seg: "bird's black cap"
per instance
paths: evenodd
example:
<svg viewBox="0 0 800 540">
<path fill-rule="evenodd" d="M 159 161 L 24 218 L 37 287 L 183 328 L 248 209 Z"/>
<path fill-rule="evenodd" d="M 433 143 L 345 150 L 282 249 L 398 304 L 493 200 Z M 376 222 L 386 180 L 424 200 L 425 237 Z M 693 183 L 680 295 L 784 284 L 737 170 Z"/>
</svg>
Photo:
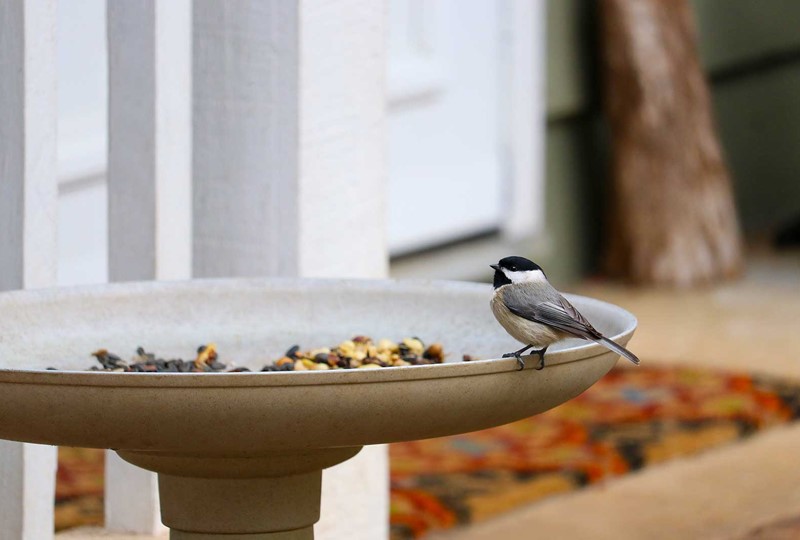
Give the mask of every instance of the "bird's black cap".
<svg viewBox="0 0 800 540">
<path fill-rule="evenodd" d="M 497 263 L 489 266 L 495 270 L 493 281 L 493 285 L 495 289 L 505 285 L 511 284 L 511 282 L 502 270 L 517 271 L 521 272 L 538 270 L 543 272 L 540 266 L 532 261 L 523 257 L 517 256 L 510 256 L 502 259 Z"/>
<path fill-rule="evenodd" d="M 527 271 L 542 270 L 540 266 L 531 260 L 518 256 L 509 256 L 499 260 L 498 267 L 512 271 Z"/>
</svg>

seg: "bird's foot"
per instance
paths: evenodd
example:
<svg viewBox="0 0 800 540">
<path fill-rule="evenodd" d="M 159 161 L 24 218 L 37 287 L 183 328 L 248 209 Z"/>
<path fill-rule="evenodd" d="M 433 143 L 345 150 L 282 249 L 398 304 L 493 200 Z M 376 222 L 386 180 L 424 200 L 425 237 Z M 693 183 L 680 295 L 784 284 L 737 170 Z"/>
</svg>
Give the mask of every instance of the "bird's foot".
<svg viewBox="0 0 800 540">
<path fill-rule="evenodd" d="M 504 358 L 508 358 L 513 357 L 516 359 L 518 366 L 518 371 L 525 369 L 525 361 L 523 360 L 519 351 L 514 352 L 506 353 L 501 356 Z"/>
<path fill-rule="evenodd" d="M 507 358 L 513 357 L 516 359 L 518 366 L 518 371 L 524 370 L 525 366 L 525 362 L 520 355 L 533 347 L 532 345 L 528 345 L 518 350 L 513 352 L 503 354 L 502 357 Z"/>
</svg>

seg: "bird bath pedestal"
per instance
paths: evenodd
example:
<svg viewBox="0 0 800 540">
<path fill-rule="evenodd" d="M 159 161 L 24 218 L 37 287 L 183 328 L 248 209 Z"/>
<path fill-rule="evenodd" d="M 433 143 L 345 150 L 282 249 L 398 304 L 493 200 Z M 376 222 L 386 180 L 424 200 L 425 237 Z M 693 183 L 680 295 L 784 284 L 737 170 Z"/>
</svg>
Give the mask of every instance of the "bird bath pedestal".
<svg viewBox="0 0 800 540">
<path fill-rule="evenodd" d="M 138 283 L 69 289 L 0 293 L 0 395 L 0 439 L 46 444 L 115 449 L 124 460 L 158 473 L 163 522 L 171 529 L 171 539 L 278 540 L 311 540 L 319 512 L 322 470 L 353 457 L 364 445 L 437 437 L 488 428 L 543 412 L 581 393 L 611 369 L 618 356 L 595 344 L 572 340 L 549 348 L 546 369 L 516 371 L 516 360 L 497 357 L 519 347 L 494 321 L 488 306 L 491 288 L 477 284 L 436 282 L 273 280 L 213 280 L 178 283 Z M 188 357 L 197 345 L 216 342 L 222 360 L 258 369 L 296 343 L 308 348 L 336 343 L 358 334 L 395 340 L 411 336 L 442 343 L 448 356 L 445 364 L 377 369 L 223 374 L 87 372 L 90 352 L 102 347 L 124 354 L 141 346 L 167 357 Z M 602 332 L 624 345 L 637 325 L 633 315 L 610 304 L 575 296 L 569 299 Z M 487 360 L 461 362 L 463 353 Z"/>
</svg>

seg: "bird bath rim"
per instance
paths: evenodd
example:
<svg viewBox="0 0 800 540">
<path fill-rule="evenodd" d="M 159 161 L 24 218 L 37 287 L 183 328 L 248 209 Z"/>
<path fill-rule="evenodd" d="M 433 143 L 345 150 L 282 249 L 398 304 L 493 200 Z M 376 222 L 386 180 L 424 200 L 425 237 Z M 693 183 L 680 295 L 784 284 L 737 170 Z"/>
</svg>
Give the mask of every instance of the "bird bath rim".
<svg viewBox="0 0 800 540">
<path fill-rule="evenodd" d="M 517 364 L 515 358 L 502 358 L 503 351 L 498 351 L 498 356 L 468 361 L 446 361 L 441 364 L 391 367 L 376 369 L 341 369 L 320 371 L 264 372 L 168 373 L 152 373 L 94 371 L 75 369 L 37 369 L 0 367 L 0 382 L 29 382 L 39 384 L 60 384 L 132 387 L 140 386 L 157 387 L 227 387 L 339 384 L 352 384 L 413 379 L 456 377 L 486 374 L 514 369 Z M 213 278 L 179 281 L 142 281 L 0 292 L 0 312 L 33 304 L 69 302 L 81 297 L 103 295 L 110 301 L 134 295 L 151 295 L 199 292 L 218 290 L 247 288 L 260 291 L 292 290 L 298 288 L 328 290 L 333 287 L 351 291 L 441 294 L 440 295 L 485 293 L 487 313 L 492 287 L 484 283 L 440 280 L 394 279 L 269 278 Z M 583 340 L 570 340 L 569 345 L 558 343 L 547 350 L 547 366 L 589 359 L 606 354 L 606 348 L 596 343 Z M 579 307 L 592 306 L 615 316 L 622 324 L 622 330 L 606 336 L 615 341 L 628 341 L 638 325 L 636 317 L 622 307 L 594 298 L 571 294 L 564 295 Z"/>
</svg>

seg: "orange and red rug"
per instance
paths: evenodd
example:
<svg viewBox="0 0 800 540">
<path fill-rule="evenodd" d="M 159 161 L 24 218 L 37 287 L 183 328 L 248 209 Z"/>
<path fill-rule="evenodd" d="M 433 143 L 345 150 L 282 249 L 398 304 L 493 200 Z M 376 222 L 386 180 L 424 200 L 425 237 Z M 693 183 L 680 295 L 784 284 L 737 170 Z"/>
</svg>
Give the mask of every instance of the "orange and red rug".
<svg viewBox="0 0 800 540">
<path fill-rule="evenodd" d="M 576 399 L 546 413 L 508 425 L 465 435 L 390 445 L 391 481 L 391 527 L 393 540 L 420 538 L 427 532 L 481 521 L 516 507 L 679 456 L 685 456 L 748 436 L 759 430 L 800 417 L 800 384 L 767 378 L 688 368 L 641 367 L 616 369 Z M 56 509 L 57 529 L 102 522 L 103 451 L 60 448 Z"/>
</svg>

